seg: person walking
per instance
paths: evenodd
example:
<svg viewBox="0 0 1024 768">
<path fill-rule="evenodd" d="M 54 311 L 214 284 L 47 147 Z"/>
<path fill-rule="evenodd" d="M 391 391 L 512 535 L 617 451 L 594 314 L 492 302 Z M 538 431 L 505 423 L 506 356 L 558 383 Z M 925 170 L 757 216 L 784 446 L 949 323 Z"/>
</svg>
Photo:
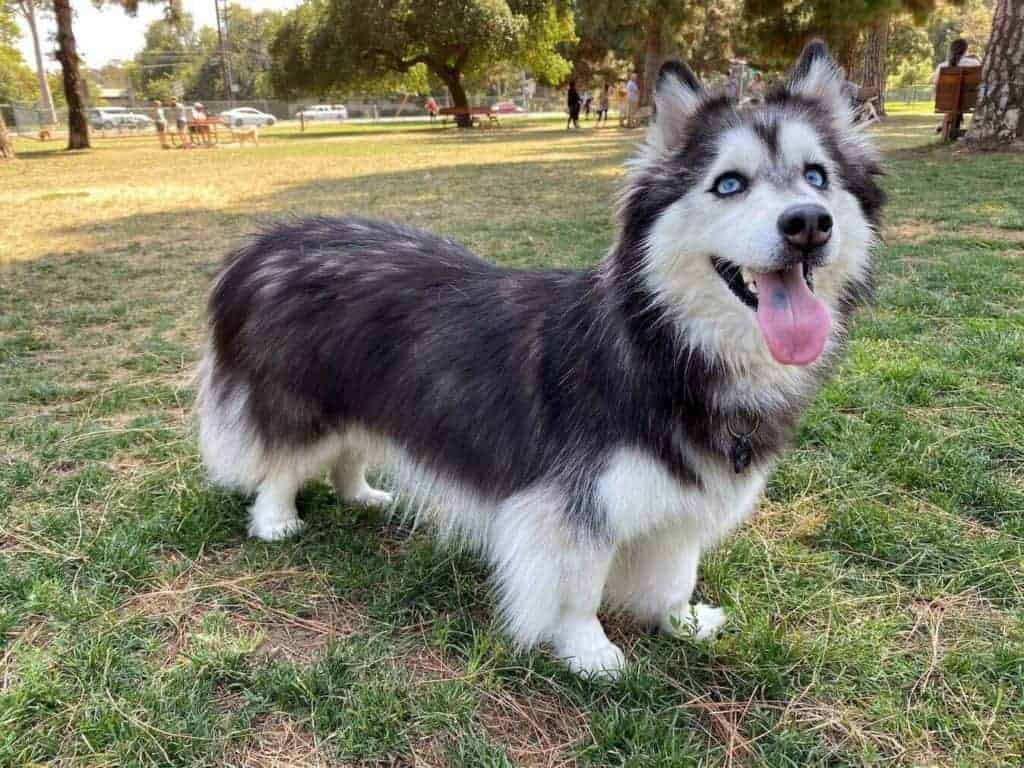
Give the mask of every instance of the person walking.
<svg viewBox="0 0 1024 768">
<path fill-rule="evenodd" d="M 576 87 L 576 82 L 574 80 L 570 82 L 567 100 L 569 115 L 567 122 L 566 131 L 571 127 L 579 128 L 579 120 L 581 104 L 581 99 Z"/>
<path fill-rule="evenodd" d="M 168 142 L 168 127 L 165 113 L 162 104 L 161 100 L 154 100 L 153 104 L 154 108 L 154 118 L 156 131 L 162 148 L 165 149 L 171 148 Z"/>
<path fill-rule="evenodd" d="M 626 85 L 626 128 L 635 128 L 639 108 L 640 94 L 639 87 L 637 83 L 637 76 L 635 73 L 630 75 L 629 80 Z"/>
</svg>

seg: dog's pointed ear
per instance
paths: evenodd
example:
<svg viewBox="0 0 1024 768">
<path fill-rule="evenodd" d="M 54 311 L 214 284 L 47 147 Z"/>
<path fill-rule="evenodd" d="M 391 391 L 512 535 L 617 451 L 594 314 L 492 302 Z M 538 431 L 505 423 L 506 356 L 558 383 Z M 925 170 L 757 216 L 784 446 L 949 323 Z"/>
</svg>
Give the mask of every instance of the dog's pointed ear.
<svg viewBox="0 0 1024 768">
<path fill-rule="evenodd" d="M 806 45 L 790 73 L 788 87 L 790 93 L 803 98 L 820 101 L 837 111 L 846 112 L 849 107 L 849 101 L 844 94 L 845 78 L 841 70 L 830 54 L 826 45 L 820 40 L 812 40 Z"/>
<path fill-rule="evenodd" d="M 655 91 L 655 116 L 654 123 L 663 146 L 671 146 L 684 136 L 689 119 L 695 114 L 705 97 L 706 93 L 698 78 L 687 65 L 679 61 L 673 60 L 664 63 L 658 73 Z"/>
</svg>

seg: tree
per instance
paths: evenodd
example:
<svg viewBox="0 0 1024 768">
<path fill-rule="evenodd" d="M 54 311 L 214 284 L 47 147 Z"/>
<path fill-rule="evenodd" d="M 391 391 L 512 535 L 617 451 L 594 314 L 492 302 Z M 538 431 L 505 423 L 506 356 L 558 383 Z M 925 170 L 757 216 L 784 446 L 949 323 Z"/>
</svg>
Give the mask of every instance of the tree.
<svg viewBox="0 0 1024 768">
<path fill-rule="evenodd" d="M 36 85 L 34 76 L 25 63 L 16 45 L 19 33 L 13 14 L 13 8 L 0 1 L 0 102 L 34 100 L 36 96 Z"/>
<path fill-rule="evenodd" d="M 569 64 L 557 52 L 558 42 L 573 38 L 573 21 L 567 5 L 549 0 L 308 0 L 283 21 L 271 50 L 274 61 L 272 78 L 279 90 L 327 93 L 341 88 L 366 87 L 368 83 L 390 75 L 407 73 L 422 64 L 446 86 L 455 107 L 469 107 L 464 77 L 485 72 L 489 66 L 502 61 L 515 61 L 532 70 L 541 80 L 558 81 L 569 73 Z M 471 125 L 468 113 L 457 117 L 461 126 Z"/>
<path fill-rule="evenodd" d="M 70 0 L 54 0 L 54 10 L 56 18 L 58 46 L 56 56 L 61 65 L 63 78 L 63 88 L 68 108 L 68 150 L 85 149 L 90 147 L 88 124 L 86 117 L 85 97 L 76 42 L 73 30 Z"/>
<path fill-rule="evenodd" d="M 677 35 L 682 25 L 691 15 L 691 5 L 673 0 L 579 0 L 579 6 L 583 14 L 593 19 L 593 23 L 611 30 L 627 30 L 631 33 L 628 38 L 635 70 L 637 71 L 642 104 L 647 105 L 651 100 L 658 70 L 665 59 L 665 47 L 669 40 Z"/>
<path fill-rule="evenodd" d="M 877 94 L 876 108 L 880 116 L 885 116 L 885 94 L 888 66 L 888 58 L 887 54 L 890 25 L 890 13 L 886 11 L 879 14 L 872 22 L 865 35 L 861 56 L 862 62 L 860 70 L 854 80 L 864 87 L 873 91 Z"/>
<path fill-rule="evenodd" d="M 982 81 L 972 123 L 967 137 L 968 145 L 980 149 L 1006 147 L 1024 137 L 1024 0 L 999 0 L 993 17 L 992 30 L 982 71 Z"/>
<path fill-rule="evenodd" d="M 33 43 L 36 69 L 37 85 L 39 92 L 39 104 L 42 110 L 46 113 L 49 123 L 53 124 L 57 122 L 57 117 L 44 63 L 42 48 L 40 41 L 37 22 L 37 6 L 35 0 L 12 0 L 25 20 Z"/>
<path fill-rule="evenodd" d="M 90 148 L 88 123 L 86 116 L 85 91 L 81 68 L 81 61 L 77 51 L 77 44 L 73 29 L 73 14 L 69 0 L 53 0 L 53 4 L 57 29 L 57 47 L 56 56 L 61 65 L 63 88 L 68 111 L 68 150 Z M 180 17 L 180 0 L 150 0 L 165 3 L 167 18 L 172 20 Z M 131 15 L 137 13 L 140 0 L 111 0 Z M 95 0 L 97 5 L 102 5 L 104 0 Z"/>
<path fill-rule="evenodd" d="M 744 40 L 760 65 L 765 68 L 782 68 L 798 54 L 805 41 L 811 37 L 822 37 L 836 53 L 837 60 L 847 73 L 863 77 L 864 63 L 861 44 L 861 31 L 888 15 L 908 11 L 920 24 L 934 8 L 938 0 L 794 0 L 745 0 L 745 12 L 748 22 L 742 32 Z M 876 55 L 884 56 L 884 46 L 875 46 Z M 885 60 L 875 65 L 878 71 L 885 72 Z"/>
</svg>

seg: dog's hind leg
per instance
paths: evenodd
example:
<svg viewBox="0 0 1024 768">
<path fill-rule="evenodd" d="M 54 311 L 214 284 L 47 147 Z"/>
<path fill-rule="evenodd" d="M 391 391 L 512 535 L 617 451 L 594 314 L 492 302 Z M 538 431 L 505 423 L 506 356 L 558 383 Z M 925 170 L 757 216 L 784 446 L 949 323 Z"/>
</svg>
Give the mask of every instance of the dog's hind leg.
<svg viewBox="0 0 1024 768">
<path fill-rule="evenodd" d="M 366 480 L 365 474 L 367 466 L 364 452 L 355 447 L 345 447 L 338 455 L 330 470 L 331 483 L 338 497 L 343 500 L 371 507 L 385 507 L 393 504 L 393 497 L 391 493 L 371 487 Z"/>
<path fill-rule="evenodd" d="M 684 526 L 657 529 L 623 546 L 620 550 L 608 582 L 607 598 L 610 604 L 626 610 L 642 623 L 656 627 L 673 636 L 692 636 L 701 641 L 715 636 L 726 620 L 724 612 L 719 608 L 702 603 L 690 604 L 696 580 L 700 551 L 700 535 Z"/>
</svg>

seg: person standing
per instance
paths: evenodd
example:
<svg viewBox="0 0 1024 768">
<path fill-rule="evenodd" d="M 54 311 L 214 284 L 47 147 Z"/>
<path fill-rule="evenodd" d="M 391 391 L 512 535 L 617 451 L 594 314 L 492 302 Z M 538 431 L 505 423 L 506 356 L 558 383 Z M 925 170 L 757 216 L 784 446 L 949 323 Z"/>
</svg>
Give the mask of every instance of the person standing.
<svg viewBox="0 0 1024 768">
<path fill-rule="evenodd" d="M 596 123 L 599 127 L 603 122 L 606 127 L 607 123 L 608 112 L 610 105 L 610 85 L 606 80 L 603 84 L 599 97 L 597 116 Z"/>
<path fill-rule="evenodd" d="M 174 113 L 177 131 L 181 144 L 182 148 L 188 148 L 192 145 L 188 133 L 189 111 L 185 104 L 178 101 L 177 98 L 172 98 L 171 107 Z"/>
<path fill-rule="evenodd" d="M 154 108 L 154 118 L 156 131 L 162 148 L 166 149 L 170 148 L 167 135 L 168 127 L 165 113 L 162 104 L 161 100 L 154 100 L 153 104 Z"/>
<path fill-rule="evenodd" d="M 439 107 L 437 102 L 432 95 L 426 99 L 425 108 L 429 116 L 430 121 L 434 123 L 439 111 Z"/>
<path fill-rule="evenodd" d="M 637 76 L 634 72 L 630 77 L 626 85 L 626 127 L 631 128 L 636 127 L 636 122 L 640 98 L 640 93 L 637 81 Z"/>
<path fill-rule="evenodd" d="M 569 115 L 566 128 L 567 130 L 571 127 L 579 128 L 579 120 L 581 103 L 581 99 L 576 87 L 576 82 L 574 80 L 570 82 L 567 101 Z"/>
</svg>

